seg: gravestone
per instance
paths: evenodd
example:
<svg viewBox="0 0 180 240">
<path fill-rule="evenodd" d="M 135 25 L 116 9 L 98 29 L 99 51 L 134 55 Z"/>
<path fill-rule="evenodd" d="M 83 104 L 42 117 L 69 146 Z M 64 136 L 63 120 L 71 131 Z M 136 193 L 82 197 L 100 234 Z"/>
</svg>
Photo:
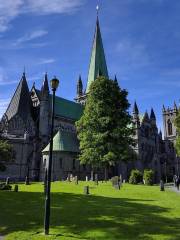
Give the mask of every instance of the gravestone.
<svg viewBox="0 0 180 240">
<path fill-rule="evenodd" d="M 10 178 L 8 176 L 6 179 L 6 185 L 9 185 L 10 183 Z"/>
<path fill-rule="evenodd" d="M 122 185 L 122 175 L 120 173 L 119 182 L 121 188 Z"/>
<path fill-rule="evenodd" d="M 15 185 L 14 190 L 14 192 L 18 192 L 18 185 Z"/>
<path fill-rule="evenodd" d="M 26 176 L 25 181 L 25 185 L 29 185 L 30 183 L 29 182 L 29 178 L 30 177 Z"/>
<path fill-rule="evenodd" d="M 160 191 L 164 191 L 165 190 L 164 187 L 164 183 L 162 179 L 160 182 Z"/>
<path fill-rule="evenodd" d="M 95 184 L 98 185 L 98 174 L 95 174 Z"/>
<path fill-rule="evenodd" d="M 88 181 L 88 176 L 86 176 L 86 181 Z"/>
<path fill-rule="evenodd" d="M 70 182 L 71 180 L 71 175 L 72 174 L 68 173 L 67 181 Z"/>
<path fill-rule="evenodd" d="M 84 194 L 87 195 L 89 194 L 89 186 L 84 186 Z"/>
<path fill-rule="evenodd" d="M 76 185 L 78 185 L 78 176 L 75 176 L 74 179 Z"/>
<path fill-rule="evenodd" d="M 116 189 L 120 190 L 120 180 L 118 176 L 115 176 L 111 178 L 112 184 L 112 186 Z"/>
<path fill-rule="evenodd" d="M 94 173 L 95 172 L 91 171 L 91 181 L 94 181 Z"/>
</svg>

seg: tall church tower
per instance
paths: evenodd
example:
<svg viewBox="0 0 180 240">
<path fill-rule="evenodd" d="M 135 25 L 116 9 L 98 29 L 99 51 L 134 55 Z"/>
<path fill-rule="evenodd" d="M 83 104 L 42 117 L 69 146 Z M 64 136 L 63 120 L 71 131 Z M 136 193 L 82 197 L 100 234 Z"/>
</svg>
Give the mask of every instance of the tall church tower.
<svg viewBox="0 0 180 240">
<path fill-rule="evenodd" d="M 39 125 L 39 134 L 42 141 L 43 142 L 47 143 L 49 136 L 49 92 L 48 79 L 47 72 L 45 75 L 43 84 L 41 90 L 41 97 L 40 108 Z"/>
<path fill-rule="evenodd" d="M 175 143 L 176 137 L 177 137 L 177 133 L 176 128 L 174 123 L 175 121 L 175 119 L 178 113 L 178 108 L 175 102 L 174 101 L 174 106 L 173 108 L 169 108 L 168 106 L 167 110 L 163 104 L 163 120 L 164 134 L 164 138 L 169 140 L 174 143 Z"/>
<path fill-rule="evenodd" d="M 78 79 L 77 88 L 77 97 L 75 98 L 76 102 L 83 104 L 85 104 L 86 98 L 90 88 L 91 83 L 99 76 L 104 76 L 108 78 L 109 78 L 108 73 L 105 55 L 103 45 L 100 28 L 99 19 L 97 15 L 96 25 L 93 43 L 89 68 L 88 76 L 87 87 L 85 91 L 83 93 L 82 80 L 80 79 Z"/>
</svg>

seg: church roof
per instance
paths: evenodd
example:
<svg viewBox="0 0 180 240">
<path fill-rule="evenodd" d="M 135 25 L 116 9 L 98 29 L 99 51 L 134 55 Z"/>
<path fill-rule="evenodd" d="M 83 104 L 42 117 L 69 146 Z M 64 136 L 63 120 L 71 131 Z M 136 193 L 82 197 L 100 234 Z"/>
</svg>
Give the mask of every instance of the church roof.
<svg viewBox="0 0 180 240">
<path fill-rule="evenodd" d="M 79 120 L 83 113 L 83 111 L 84 107 L 82 105 L 69 100 L 56 96 L 55 99 L 55 115 L 57 115 L 66 118 L 74 120 Z M 52 99 L 52 95 L 50 95 L 50 99 Z"/>
<path fill-rule="evenodd" d="M 17 114 L 23 119 L 27 119 L 30 114 L 30 103 L 31 105 L 29 91 L 26 79 L 25 73 L 23 73 L 23 75 L 12 98 L 8 107 L 5 113 L 5 114 L 9 120 Z"/>
<path fill-rule="evenodd" d="M 69 131 L 59 130 L 56 134 L 53 139 L 53 151 L 62 152 L 71 152 L 78 153 L 79 151 L 79 143 L 78 141 L 76 132 L 73 132 Z M 49 152 L 49 143 L 42 152 L 45 153 L 45 152 Z"/>
<path fill-rule="evenodd" d="M 108 73 L 106 61 L 105 56 L 102 39 L 101 35 L 99 22 L 98 17 L 96 23 L 96 28 L 94 38 L 92 50 L 91 55 L 91 57 L 89 69 L 87 86 L 86 93 L 88 92 L 91 84 L 96 78 L 100 75 L 104 76 L 108 78 Z"/>
</svg>

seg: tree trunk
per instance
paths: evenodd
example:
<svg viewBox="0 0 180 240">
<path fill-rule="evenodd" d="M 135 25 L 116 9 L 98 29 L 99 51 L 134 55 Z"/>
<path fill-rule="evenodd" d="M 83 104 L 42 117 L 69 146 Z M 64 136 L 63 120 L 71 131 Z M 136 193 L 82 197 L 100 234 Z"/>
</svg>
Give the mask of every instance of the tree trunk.
<svg viewBox="0 0 180 240">
<path fill-rule="evenodd" d="M 108 171 L 107 166 L 105 166 L 104 173 L 104 178 L 105 182 L 107 182 L 108 176 Z"/>
<path fill-rule="evenodd" d="M 94 169 L 91 169 L 91 181 L 94 181 Z"/>
</svg>

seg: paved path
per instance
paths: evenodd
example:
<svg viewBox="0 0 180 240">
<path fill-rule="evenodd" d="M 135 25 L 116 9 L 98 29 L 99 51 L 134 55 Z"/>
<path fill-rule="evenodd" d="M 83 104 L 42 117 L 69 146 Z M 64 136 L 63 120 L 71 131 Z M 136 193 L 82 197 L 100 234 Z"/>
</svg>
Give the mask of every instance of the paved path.
<svg viewBox="0 0 180 240">
<path fill-rule="evenodd" d="M 0 240 L 3 240 L 5 238 L 1 236 L 0 235 Z"/>
<path fill-rule="evenodd" d="M 167 185 L 165 183 L 165 190 L 166 188 L 171 190 L 172 191 L 176 192 L 176 193 L 180 194 L 180 190 L 178 191 L 176 187 L 175 188 L 173 184 Z"/>
<path fill-rule="evenodd" d="M 172 188 L 171 186 L 171 190 L 179 194 L 180 194 L 180 190 L 178 191 L 176 187 L 173 186 Z"/>
</svg>

